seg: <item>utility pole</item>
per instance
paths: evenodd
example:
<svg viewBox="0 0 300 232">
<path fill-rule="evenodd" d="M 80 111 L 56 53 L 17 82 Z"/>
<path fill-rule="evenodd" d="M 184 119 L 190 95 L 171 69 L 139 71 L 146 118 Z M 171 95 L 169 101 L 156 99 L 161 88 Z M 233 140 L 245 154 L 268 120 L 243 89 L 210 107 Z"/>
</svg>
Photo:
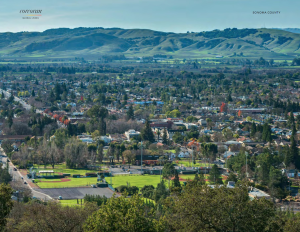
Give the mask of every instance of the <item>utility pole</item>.
<svg viewBox="0 0 300 232">
<path fill-rule="evenodd" d="M 141 142 L 141 175 L 142 173 L 142 154 L 143 144 L 141 140 Z"/>
<path fill-rule="evenodd" d="M 248 178 L 247 165 L 247 160 L 248 152 L 245 152 L 246 160 L 246 177 Z"/>
<path fill-rule="evenodd" d="M 161 158 L 160 161 L 160 184 L 161 182 L 161 170 L 162 172 L 161 165 Z"/>
</svg>

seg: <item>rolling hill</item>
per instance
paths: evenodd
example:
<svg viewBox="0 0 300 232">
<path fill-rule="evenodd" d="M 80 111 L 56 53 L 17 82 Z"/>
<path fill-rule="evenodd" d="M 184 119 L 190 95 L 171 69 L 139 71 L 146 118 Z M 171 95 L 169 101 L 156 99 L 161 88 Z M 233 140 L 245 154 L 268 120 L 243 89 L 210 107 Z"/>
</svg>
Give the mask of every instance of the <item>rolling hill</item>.
<svg viewBox="0 0 300 232">
<path fill-rule="evenodd" d="M 0 33 L 0 57 L 72 57 L 76 56 L 87 57 L 99 57 L 105 54 L 123 54 L 126 56 L 146 56 L 158 54 L 171 55 L 174 57 L 193 57 L 197 58 L 204 57 L 213 57 L 217 56 L 231 57 L 234 53 L 246 58 L 255 58 L 259 57 L 281 59 L 292 59 L 300 54 L 300 34 L 280 29 L 226 29 L 222 31 L 218 30 L 196 33 L 178 33 L 162 32 L 144 29 L 103 28 L 99 27 L 97 28 L 76 28 L 72 29 L 66 28 L 50 29 L 43 32 L 36 32 Z"/>
</svg>

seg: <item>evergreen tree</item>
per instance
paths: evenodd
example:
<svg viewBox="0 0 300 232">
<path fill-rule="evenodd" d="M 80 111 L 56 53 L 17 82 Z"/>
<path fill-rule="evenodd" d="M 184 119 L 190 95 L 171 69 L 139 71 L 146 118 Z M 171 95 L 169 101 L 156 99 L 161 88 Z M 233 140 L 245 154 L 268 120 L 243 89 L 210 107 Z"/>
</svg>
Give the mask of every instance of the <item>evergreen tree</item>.
<svg viewBox="0 0 300 232">
<path fill-rule="evenodd" d="M 56 99 L 56 98 L 54 94 L 53 90 L 51 90 L 49 98 L 50 102 L 54 102 Z"/>
<path fill-rule="evenodd" d="M 227 102 L 232 102 L 232 99 L 231 94 L 230 92 L 227 98 Z"/>
<path fill-rule="evenodd" d="M 2 92 L 1 97 L 3 100 L 5 97 L 4 92 Z"/>
<path fill-rule="evenodd" d="M 168 144 L 167 132 L 166 128 L 164 128 L 163 133 L 162 139 L 162 143 L 166 145 L 167 144 Z"/>
<path fill-rule="evenodd" d="M 134 112 L 132 104 L 131 103 L 127 112 L 127 120 L 134 120 Z"/>
<path fill-rule="evenodd" d="M 12 114 L 9 114 L 8 117 L 7 122 L 10 129 L 11 129 L 11 128 L 13 124 L 13 118 Z"/>
<path fill-rule="evenodd" d="M 211 185 L 212 184 L 223 184 L 220 174 L 220 173 L 218 169 L 217 165 L 214 164 L 211 169 L 209 173 L 209 175 L 208 179 Z"/>
<path fill-rule="evenodd" d="M 253 137 L 255 136 L 256 130 L 256 125 L 253 121 L 252 123 L 250 132 L 250 136 Z"/>
<path fill-rule="evenodd" d="M 287 125 L 292 129 L 295 123 L 294 115 L 292 111 L 291 111 L 287 121 Z"/>
<path fill-rule="evenodd" d="M 175 174 L 173 182 L 173 187 L 177 187 L 181 188 L 181 186 L 178 173 L 175 169 Z"/>
<path fill-rule="evenodd" d="M 262 139 L 263 141 L 267 142 L 271 142 L 272 140 L 271 133 L 271 129 L 269 125 L 267 124 L 269 123 L 265 123 L 263 126 Z"/>
<path fill-rule="evenodd" d="M 33 89 L 32 91 L 32 95 L 31 93 L 32 97 L 35 97 L 35 93 Z"/>
<path fill-rule="evenodd" d="M 150 126 L 150 123 L 148 119 L 147 119 L 144 127 L 141 132 L 141 136 L 144 141 L 148 141 L 152 143 L 156 140 L 155 139 L 154 135 Z"/>
<path fill-rule="evenodd" d="M 299 152 L 297 147 L 296 142 L 294 138 L 294 136 L 292 136 L 291 138 L 290 153 L 291 158 L 292 156 L 292 161 L 295 165 L 295 166 L 297 169 L 300 168 L 299 159 Z"/>
</svg>

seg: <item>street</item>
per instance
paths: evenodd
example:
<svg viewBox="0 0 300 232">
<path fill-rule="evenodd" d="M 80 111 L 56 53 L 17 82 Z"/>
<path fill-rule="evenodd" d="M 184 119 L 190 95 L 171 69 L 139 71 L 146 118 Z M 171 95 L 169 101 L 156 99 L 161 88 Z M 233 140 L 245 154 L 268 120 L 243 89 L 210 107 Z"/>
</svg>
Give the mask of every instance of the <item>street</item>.
<svg viewBox="0 0 300 232">
<path fill-rule="evenodd" d="M 12 181 L 18 181 L 22 183 L 23 183 L 23 185 L 30 189 L 31 189 L 32 195 L 34 197 L 38 199 L 48 200 L 52 200 L 52 198 L 46 194 L 40 192 L 31 187 L 28 183 L 29 183 L 32 181 L 26 177 L 28 176 L 22 176 L 22 174 L 17 170 L 18 171 L 14 171 L 15 166 L 10 162 L 9 163 L 9 173 L 10 173 L 12 177 Z M 0 154 L 3 165 L 6 166 L 7 161 L 7 157 L 3 152 L 1 147 L 0 150 Z M 24 181 L 28 182 L 26 183 L 28 184 L 24 184 Z"/>
</svg>

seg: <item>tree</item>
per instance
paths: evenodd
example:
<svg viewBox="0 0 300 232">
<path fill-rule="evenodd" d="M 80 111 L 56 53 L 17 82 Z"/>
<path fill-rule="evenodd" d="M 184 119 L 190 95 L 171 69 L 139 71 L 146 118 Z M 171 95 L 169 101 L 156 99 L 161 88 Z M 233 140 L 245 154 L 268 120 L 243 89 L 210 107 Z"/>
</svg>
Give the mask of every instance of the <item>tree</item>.
<svg viewBox="0 0 300 232">
<path fill-rule="evenodd" d="M 290 112 L 290 114 L 288 118 L 287 123 L 288 127 L 292 128 L 293 127 L 295 123 L 294 114 L 293 112 Z"/>
<path fill-rule="evenodd" d="M 242 115 L 242 113 L 240 109 L 238 112 L 238 117 L 241 117 Z"/>
<path fill-rule="evenodd" d="M 161 182 L 157 184 L 157 187 L 154 193 L 154 197 L 152 198 L 156 201 L 154 202 L 159 202 L 163 200 L 169 195 L 169 191 L 166 188 L 166 186 L 164 180 L 161 181 Z"/>
<path fill-rule="evenodd" d="M 253 121 L 251 127 L 250 132 L 250 136 L 253 137 L 254 137 L 257 131 L 256 130 L 256 125 Z"/>
<path fill-rule="evenodd" d="M 176 191 L 182 192 L 181 191 L 181 186 L 178 173 L 175 169 L 175 176 L 174 176 L 172 189 L 173 191 L 173 188 L 177 190 Z"/>
<path fill-rule="evenodd" d="M 46 232 L 51 231 L 70 232 L 74 232 L 83 231 L 82 227 L 85 222 L 90 215 L 97 210 L 97 205 L 87 202 L 84 207 L 71 206 L 65 206 L 58 203 L 52 202 L 47 202 L 47 204 L 43 204 L 40 202 L 31 201 L 33 202 L 26 204 L 15 203 L 15 205 L 11 212 L 9 220 L 7 224 L 7 231 L 16 232 L 20 231 L 25 232 L 30 232 L 34 231 L 39 232 L 45 231 Z"/>
<path fill-rule="evenodd" d="M 142 196 L 146 198 L 152 199 L 153 197 L 154 191 L 155 189 L 153 185 L 145 185 L 141 190 Z"/>
<path fill-rule="evenodd" d="M 230 128 L 226 128 L 222 130 L 222 133 L 226 140 L 229 140 L 233 138 L 233 134 L 232 130 L 228 129 Z"/>
<path fill-rule="evenodd" d="M 128 162 L 128 163 L 133 164 L 135 160 L 135 158 L 136 156 L 134 152 L 130 150 L 125 150 L 122 154 L 123 158 L 126 158 Z"/>
<path fill-rule="evenodd" d="M 179 132 L 175 132 L 172 138 L 172 140 L 176 143 L 182 143 L 184 138 L 184 136 Z"/>
<path fill-rule="evenodd" d="M 144 141 L 148 141 L 152 143 L 155 141 L 154 135 L 150 126 L 149 120 L 147 119 L 144 127 L 141 132 L 141 136 Z"/>
<path fill-rule="evenodd" d="M 250 201 L 246 184 L 232 189 L 223 186 L 219 188 L 211 188 L 205 185 L 199 186 L 190 186 L 188 184 L 184 191 L 168 206 L 169 210 L 166 216 L 166 220 L 170 227 L 168 231 L 199 231 L 199 228 L 203 228 L 203 231 L 234 231 L 238 232 L 249 231 L 249 227 L 251 231 L 278 231 L 273 229 L 273 228 L 277 226 L 276 208 L 272 202 L 263 198 Z"/>
<path fill-rule="evenodd" d="M 34 96 L 35 98 L 35 93 L 33 89 L 31 94 L 33 98 Z"/>
<path fill-rule="evenodd" d="M 211 169 L 209 173 L 208 179 L 211 184 L 223 184 L 222 179 L 220 175 L 219 169 L 218 168 L 216 164 L 214 164 Z"/>
<path fill-rule="evenodd" d="M 271 142 L 272 140 L 271 133 L 271 129 L 269 125 L 267 124 L 269 123 L 265 123 L 263 126 L 262 139 L 263 141 L 267 142 Z"/>
<path fill-rule="evenodd" d="M 1 146 L 6 154 L 7 155 L 13 151 L 12 143 L 13 145 L 12 141 L 6 139 L 2 141 Z"/>
<path fill-rule="evenodd" d="M 166 145 L 168 144 L 167 130 L 165 127 L 163 130 L 162 143 Z"/>
<path fill-rule="evenodd" d="M 134 112 L 132 104 L 130 104 L 129 108 L 126 114 L 127 115 L 126 119 L 127 117 L 127 120 L 134 120 L 135 115 L 134 117 Z"/>
<path fill-rule="evenodd" d="M 220 112 L 222 113 L 223 112 L 227 112 L 227 106 L 223 101 L 220 108 Z"/>
<path fill-rule="evenodd" d="M 236 183 L 237 181 L 238 180 L 236 175 L 232 172 L 231 171 L 228 177 L 225 182 L 225 184 L 228 184 L 229 181 L 232 181 Z"/>
<path fill-rule="evenodd" d="M 0 186 L 0 225 L 0 231 L 4 231 L 7 221 L 7 217 L 9 214 L 13 206 L 13 202 L 12 201 L 11 196 L 13 192 L 10 186 L 3 183 Z"/>
<path fill-rule="evenodd" d="M 162 172 L 163 178 L 167 179 L 169 182 L 169 188 L 170 186 L 170 182 L 171 178 L 175 175 L 176 170 L 173 164 L 171 163 L 166 163 L 163 168 Z"/>
<path fill-rule="evenodd" d="M 4 167 L 4 164 L 0 164 L 0 184 L 5 183 L 3 184 L 7 184 L 12 180 L 12 176 L 9 173 L 9 169 L 6 167 Z"/>
<path fill-rule="evenodd" d="M 7 121 L 9 128 L 10 130 L 13 124 L 13 113 L 10 113 L 8 116 Z"/>
<path fill-rule="evenodd" d="M 157 232 L 164 231 L 164 227 L 162 223 L 156 219 L 156 215 L 155 211 L 148 207 L 143 200 L 137 194 L 129 198 L 125 198 L 124 196 L 118 197 L 113 197 L 108 200 L 107 204 L 102 205 L 100 209 L 88 218 L 84 226 L 84 231 L 92 232 L 101 231 L 106 232 L 113 231 L 120 232 L 124 231 L 141 232 Z"/>
</svg>

